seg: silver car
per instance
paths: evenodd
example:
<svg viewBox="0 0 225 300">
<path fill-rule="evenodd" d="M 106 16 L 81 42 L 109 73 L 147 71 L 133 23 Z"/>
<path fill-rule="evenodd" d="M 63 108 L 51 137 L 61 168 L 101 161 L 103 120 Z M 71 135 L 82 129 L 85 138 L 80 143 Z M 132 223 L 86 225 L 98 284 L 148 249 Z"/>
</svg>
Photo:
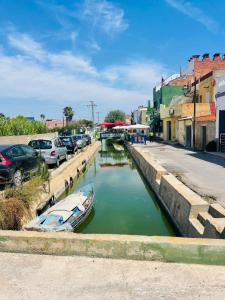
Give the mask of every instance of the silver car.
<svg viewBox="0 0 225 300">
<path fill-rule="evenodd" d="M 40 153 L 40 155 L 44 160 L 46 164 L 51 165 L 56 165 L 57 167 L 60 165 L 60 161 L 64 160 L 68 160 L 68 157 L 66 145 L 58 138 L 53 138 L 55 139 L 36 139 L 29 142 L 29 146 L 30 146 Z"/>
<path fill-rule="evenodd" d="M 86 142 L 82 137 L 82 135 L 75 135 L 74 137 L 76 140 L 77 145 L 78 149 L 81 149 L 85 147 L 86 146 Z"/>
</svg>

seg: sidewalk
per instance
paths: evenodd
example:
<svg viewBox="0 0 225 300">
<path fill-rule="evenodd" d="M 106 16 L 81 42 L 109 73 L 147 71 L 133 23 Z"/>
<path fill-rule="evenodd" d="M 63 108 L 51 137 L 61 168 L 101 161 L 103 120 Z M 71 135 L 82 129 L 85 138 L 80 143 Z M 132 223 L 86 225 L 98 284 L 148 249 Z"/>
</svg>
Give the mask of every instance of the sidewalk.
<svg viewBox="0 0 225 300">
<path fill-rule="evenodd" d="M 225 207 L 225 159 L 217 155 L 212 155 L 211 153 L 201 152 L 196 152 L 182 148 L 162 143 L 153 142 L 146 145 L 137 145 L 140 147 L 156 161 L 170 172 L 172 173 L 187 186 L 200 195 L 207 201 L 211 203 L 216 201 Z"/>
<path fill-rule="evenodd" d="M 57 299 L 62 300 L 73 299 L 98 300 L 119 299 L 126 300 L 139 299 L 143 300 L 156 299 L 224 299 L 225 291 L 225 267 L 187 264 L 177 264 L 157 262 L 121 260 L 80 257 L 50 256 L 28 254 L 0 253 L 0 262 L 1 266 L 0 281 L 0 299 L 16 299 L 31 300 L 41 299 L 45 300 L 50 299 Z"/>
</svg>

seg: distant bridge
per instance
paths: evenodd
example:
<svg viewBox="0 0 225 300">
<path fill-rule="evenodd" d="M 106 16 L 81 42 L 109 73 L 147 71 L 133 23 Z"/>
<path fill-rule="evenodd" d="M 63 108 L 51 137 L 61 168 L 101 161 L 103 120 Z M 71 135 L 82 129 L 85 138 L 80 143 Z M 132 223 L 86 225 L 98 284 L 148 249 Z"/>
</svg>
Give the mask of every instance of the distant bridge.
<svg viewBox="0 0 225 300">
<path fill-rule="evenodd" d="M 102 132 L 101 134 L 100 132 L 100 140 L 107 139 L 107 138 L 118 139 L 122 138 L 124 135 L 123 133 L 109 133 L 105 132 L 107 133 Z"/>
</svg>

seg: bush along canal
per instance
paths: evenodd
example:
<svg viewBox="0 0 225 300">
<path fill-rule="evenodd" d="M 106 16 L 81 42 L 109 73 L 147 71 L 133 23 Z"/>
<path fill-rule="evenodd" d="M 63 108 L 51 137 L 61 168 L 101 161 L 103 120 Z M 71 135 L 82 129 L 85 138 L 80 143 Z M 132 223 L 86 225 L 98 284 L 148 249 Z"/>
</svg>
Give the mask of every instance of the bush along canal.
<svg viewBox="0 0 225 300">
<path fill-rule="evenodd" d="M 76 232 L 85 233 L 108 234 L 117 234 L 171 236 L 176 235 L 173 227 L 169 221 L 165 213 L 158 204 L 156 196 L 143 180 L 136 167 L 133 161 L 124 149 L 105 141 L 102 145 L 101 149 L 96 156 L 86 172 L 81 178 L 78 183 L 74 185 L 74 191 L 89 183 L 93 183 L 95 188 L 94 206 L 89 216 L 76 230 Z"/>
</svg>

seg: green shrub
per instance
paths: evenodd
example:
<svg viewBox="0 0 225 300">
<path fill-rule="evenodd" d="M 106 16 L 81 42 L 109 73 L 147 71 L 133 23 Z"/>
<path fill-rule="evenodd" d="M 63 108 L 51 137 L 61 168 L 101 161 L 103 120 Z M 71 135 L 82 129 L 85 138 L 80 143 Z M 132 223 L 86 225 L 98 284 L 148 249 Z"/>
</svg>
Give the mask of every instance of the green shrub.
<svg viewBox="0 0 225 300">
<path fill-rule="evenodd" d="M 22 116 L 18 116 L 14 118 L 12 118 L 0 117 L 0 136 L 24 135 L 33 134 L 45 133 L 49 131 L 48 130 L 45 123 L 37 121 L 32 121 L 27 119 Z"/>
</svg>

